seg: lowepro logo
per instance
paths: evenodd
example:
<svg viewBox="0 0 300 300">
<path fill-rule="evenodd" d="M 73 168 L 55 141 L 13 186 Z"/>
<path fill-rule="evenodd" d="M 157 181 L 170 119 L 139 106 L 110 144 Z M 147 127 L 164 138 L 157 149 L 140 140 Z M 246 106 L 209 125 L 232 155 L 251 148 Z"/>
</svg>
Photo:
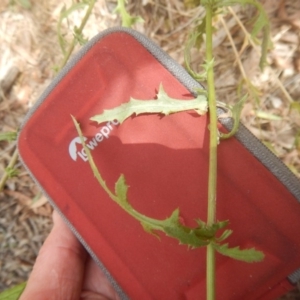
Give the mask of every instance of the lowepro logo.
<svg viewBox="0 0 300 300">
<path fill-rule="evenodd" d="M 91 151 L 98 147 L 101 142 L 109 138 L 111 131 L 115 128 L 113 127 L 119 124 L 118 120 L 114 120 L 106 123 L 105 126 L 101 127 L 97 133 L 90 139 L 84 137 L 84 142 L 85 140 L 86 145 Z M 70 142 L 69 147 L 69 154 L 71 158 L 75 161 L 77 161 L 78 156 L 79 158 L 86 162 L 88 159 L 85 151 L 83 147 L 79 150 L 77 149 L 78 145 L 82 145 L 80 137 L 76 137 Z"/>
</svg>

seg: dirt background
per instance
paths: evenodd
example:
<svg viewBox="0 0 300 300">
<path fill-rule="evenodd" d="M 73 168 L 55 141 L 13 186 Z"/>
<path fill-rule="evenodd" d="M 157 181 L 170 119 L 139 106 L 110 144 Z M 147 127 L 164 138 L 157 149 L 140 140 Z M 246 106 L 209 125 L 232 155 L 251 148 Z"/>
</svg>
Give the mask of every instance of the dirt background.
<svg viewBox="0 0 300 300">
<path fill-rule="evenodd" d="M 247 38 L 251 27 L 247 21 L 256 14 L 254 9 L 236 7 L 224 11 L 224 15 L 215 18 L 214 46 L 216 67 L 216 84 L 218 99 L 231 104 L 237 100 L 236 87 L 245 75 L 253 84 L 258 92 L 250 97 L 242 112 L 242 122 L 275 153 L 300 178 L 300 0 L 266 0 L 262 2 L 270 18 L 273 47 L 268 54 L 268 65 L 262 74 L 257 66 L 260 49 Z M 57 27 L 62 7 L 71 7 L 72 1 L 50 0 L 17 0 L 13 1 L 1 0 L 0 5 L 0 132 L 17 131 L 24 116 L 56 74 L 54 70 L 63 60 L 63 55 L 59 45 Z M 14 168 L 18 171 L 18 176 L 8 179 L 0 196 L 0 291 L 26 280 L 40 248 L 52 225 L 51 215 L 52 209 L 18 160 Z M 181 64 L 184 64 L 183 53 L 188 33 L 203 14 L 202 8 L 186 8 L 181 0 L 140 0 L 128 2 L 131 14 L 140 15 L 145 21 L 134 27 L 152 39 Z M 84 36 L 90 38 L 104 29 L 120 24 L 120 19 L 114 12 L 116 1 L 98 0 L 84 31 Z M 12 161 L 16 146 L 15 142 L 0 141 L 0 177 L 4 176 L 5 170 Z M 71 41 L 73 26 L 79 26 L 85 10 L 75 10 L 62 24 L 62 32 L 67 41 Z M 198 68 L 203 62 L 204 46 L 193 52 L 193 67 Z M 300 299 L 299 291 L 296 286 L 294 291 L 281 299 Z M 230 40 L 238 50 L 236 54 Z"/>
</svg>

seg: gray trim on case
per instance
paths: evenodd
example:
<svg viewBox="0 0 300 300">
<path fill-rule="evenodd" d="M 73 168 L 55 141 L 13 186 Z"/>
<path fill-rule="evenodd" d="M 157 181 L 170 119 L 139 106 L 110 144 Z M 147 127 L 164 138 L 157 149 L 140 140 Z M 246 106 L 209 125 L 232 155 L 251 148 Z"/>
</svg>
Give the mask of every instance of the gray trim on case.
<svg viewBox="0 0 300 300">
<path fill-rule="evenodd" d="M 276 156 L 261 142 L 242 124 L 240 124 L 239 129 L 235 136 L 252 154 L 254 156 L 270 171 L 271 171 L 274 176 L 294 195 L 296 199 L 300 202 L 300 181 L 277 156 Z M 225 119 L 220 119 L 221 123 L 228 129 L 231 129 L 233 124 L 232 119 L 228 118 L 223 118 Z"/>
<path fill-rule="evenodd" d="M 104 31 L 93 38 L 75 55 L 70 60 L 41 95 L 36 103 L 23 120 L 22 127 L 23 127 L 36 110 L 58 84 L 92 47 L 100 40 L 111 33 L 120 32 L 128 33 L 140 43 L 168 70 L 193 94 L 195 94 L 195 89 L 203 89 L 203 87 L 190 76 L 183 67 L 179 65 L 167 54 L 153 42 L 141 34 L 131 29 L 119 27 L 115 27 Z M 236 137 L 250 152 L 270 170 L 300 202 L 300 182 L 298 178 L 266 147 L 254 136 L 248 131 L 244 125 L 240 124 Z M 65 217 L 42 187 L 21 158 L 23 163 L 30 174 L 54 207 L 64 219 L 70 228 L 86 249 L 93 258 L 112 284 L 122 300 L 128 300 L 128 297 L 110 274 L 109 272 L 69 221 Z M 300 269 L 288 276 L 289 280 L 293 283 L 300 279 Z M 221 123 L 229 130 L 232 126 L 232 120 L 228 118 L 226 119 L 220 119 Z"/>
<path fill-rule="evenodd" d="M 293 284 L 295 285 L 296 284 L 300 281 L 300 268 L 298 269 L 288 276 L 288 280 Z"/>
</svg>

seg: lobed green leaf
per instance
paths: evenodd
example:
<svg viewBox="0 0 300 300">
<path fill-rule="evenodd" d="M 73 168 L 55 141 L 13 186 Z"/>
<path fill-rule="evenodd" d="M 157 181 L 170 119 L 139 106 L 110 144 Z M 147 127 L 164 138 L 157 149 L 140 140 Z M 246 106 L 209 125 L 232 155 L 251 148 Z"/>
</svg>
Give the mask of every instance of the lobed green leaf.
<svg viewBox="0 0 300 300">
<path fill-rule="evenodd" d="M 250 263 L 255 262 L 259 262 L 263 260 L 265 256 L 263 252 L 259 251 L 254 248 L 248 249 L 240 249 L 240 247 L 236 247 L 230 248 L 229 247 L 227 243 L 221 245 L 213 243 L 213 246 L 215 250 L 221 254 L 232 258 L 238 260 Z"/>
<path fill-rule="evenodd" d="M 89 119 L 101 123 L 108 121 L 117 120 L 121 123 L 128 118 L 133 115 L 147 114 L 152 113 L 168 115 L 173 113 L 190 110 L 194 110 L 200 114 L 205 114 L 207 111 L 207 100 L 204 95 L 200 95 L 196 98 L 191 100 L 180 100 L 169 97 L 164 90 L 161 84 L 157 96 L 157 100 L 139 100 L 131 98 L 129 102 L 121 104 L 121 105 L 110 110 L 104 110 L 104 112 Z"/>
</svg>

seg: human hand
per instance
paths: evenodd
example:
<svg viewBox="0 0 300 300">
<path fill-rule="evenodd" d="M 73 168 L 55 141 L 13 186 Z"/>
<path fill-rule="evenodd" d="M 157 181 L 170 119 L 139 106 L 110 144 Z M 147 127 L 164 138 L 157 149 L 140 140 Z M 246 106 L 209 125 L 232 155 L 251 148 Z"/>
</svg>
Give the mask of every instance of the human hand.
<svg viewBox="0 0 300 300">
<path fill-rule="evenodd" d="M 119 298 L 108 280 L 77 239 L 58 214 L 54 211 L 53 216 L 54 226 L 41 249 L 25 289 L 19 300 L 78 300 L 118 300 Z"/>
</svg>

